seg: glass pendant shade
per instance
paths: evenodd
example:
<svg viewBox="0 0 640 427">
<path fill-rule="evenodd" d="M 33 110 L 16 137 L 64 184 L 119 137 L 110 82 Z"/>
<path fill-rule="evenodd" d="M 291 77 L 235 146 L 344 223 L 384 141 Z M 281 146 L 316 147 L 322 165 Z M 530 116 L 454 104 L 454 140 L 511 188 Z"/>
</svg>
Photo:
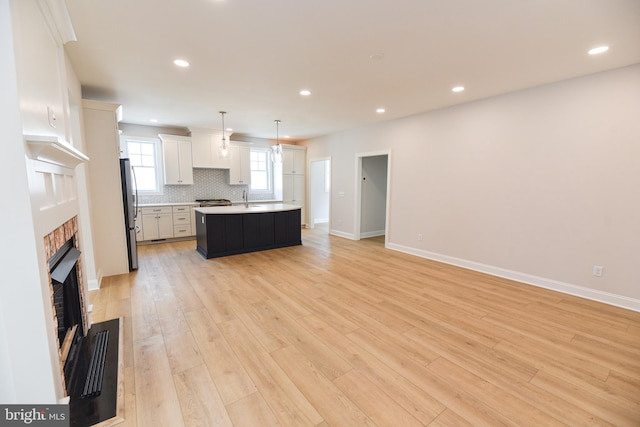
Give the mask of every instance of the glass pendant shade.
<svg viewBox="0 0 640 427">
<path fill-rule="evenodd" d="M 220 111 L 220 112 L 222 119 L 222 138 L 220 146 L 218 148 L 218 157 L 226 158 L 229 154 L 229 146 L 226 139 L 224 134 L 225 130 L 224 119 L 224 115 L 227 113 L 224 111 Z"/>
<path fill-rule="evenodd" d="M 272 151 L 271 154 L 271 158 L 274 163 L 278 163 L 282 162 L 282 148 L 280 144 L 276 144 L 276 145 L 271 146 Z"/>
<path fill-rule="evenodd" d="M 271 148 L 271 159 L 273 163 L 281 163 L 282 161 L 282 147 L 280 143 L 279 142 L 279 126 L 280 120 L 275 120 L 276 126 L 276 145 L 272 145 Z"/>
<path fill-rule="evenodd" d="M 225 158 L 229 156 L 229 146 L 225 138 L 223 138 L 221 143 L 218 147 L 218 157 L 220 157 Z"/>
</svg>

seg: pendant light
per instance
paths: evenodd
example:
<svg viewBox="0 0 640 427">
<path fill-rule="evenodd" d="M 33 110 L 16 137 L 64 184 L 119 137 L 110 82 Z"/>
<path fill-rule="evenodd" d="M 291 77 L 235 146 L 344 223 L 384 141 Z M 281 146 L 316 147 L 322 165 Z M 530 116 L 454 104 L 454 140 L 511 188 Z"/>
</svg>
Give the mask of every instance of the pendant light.
<svg viewBox="0 0 640 427">
<path fill-rule="evenodd" d="M 222 137 L 221 144 L 218 149 L 218 156 L 221 157 L 226 158 L 229 154 L 229 147 L 227 143 L 227 141 L 225 137 L 225 133 L 224 116 L 227 113 L 224 111 L 220 111 L 219 113 L 221 114 L 222 120 Z"/>
<path fill-rule="evenodd" d="M 273 120 L 276 124 L 276 145 L 272 145 L 271 148 L 272 149 L 271 158 L 272 162 L 277 163 L 281 163 L 282 161 L 282 147 L 280 143 L 279 142 L 279 126 L 280 120 Z"/>
</svg>

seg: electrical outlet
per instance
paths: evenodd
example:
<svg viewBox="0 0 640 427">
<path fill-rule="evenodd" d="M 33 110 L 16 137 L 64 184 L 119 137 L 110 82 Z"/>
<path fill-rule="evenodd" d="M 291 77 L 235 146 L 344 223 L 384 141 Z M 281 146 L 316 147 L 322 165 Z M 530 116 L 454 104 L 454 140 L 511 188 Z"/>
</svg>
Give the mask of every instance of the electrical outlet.
<svg viewBox="0 0 640 427">
<path fill-rule="evenodd" d="M 601 266 L 594 266 L 593 269 L 593 276 L 600 277 L 604 276 L 603 275 L 603 269 L 605 269 Z"/>
<path fill-rule="evenodd" d="M 417 236 L 417 240 L 419 241 L 423 241 L 423 237 L 422 233 L 418 233 Z"/>
</svg>

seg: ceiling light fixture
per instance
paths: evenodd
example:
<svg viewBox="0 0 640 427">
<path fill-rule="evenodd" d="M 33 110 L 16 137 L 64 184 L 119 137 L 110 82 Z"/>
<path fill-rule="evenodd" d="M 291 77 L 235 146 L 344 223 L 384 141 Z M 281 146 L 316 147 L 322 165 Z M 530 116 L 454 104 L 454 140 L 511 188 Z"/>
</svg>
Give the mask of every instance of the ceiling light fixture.
<svg viewBox="0 0 640 427">
<path fill-rule="evenodd" d="M 157 119 L 153 118 L 149 120 L 149 121 L 153 123 L 157 123 L 158 121 Z"/>
<path fill-rule="evenodd" d="M 466 89 L 462 86 L 457 86 L 453 88 L 452 89 L 453 92 L 458 93 L 463 91 Z"/>
<path fill-rule="evenodd" d="M 306 89 L 304 89 L 300 91 L 300 95 L 305 96 L 309 96 L 311 93 L 311 91 Z"/>
<path fill-rule="evenodd" d="M 272 145 L 271 148 L 272 152 L 271 153 L 271 159 L 273 163 L 281 163 L 282 161 L 282 147 L 280 143 L 279 142 L 279 125 L 281 121 L 279 120 L 273 120 L 276 124 L 276 145 Z"/>
<path fill-rule="evenodd" d="M 596 55 L 608 51 L 609 47 L 610 46 L 600 46 L 590 49 L 588 52 L 589 55 Z"/>
<path fill-rule="evenodd" d="M 229 148 L 225 136 L 224 115 L 227 113 L 224 111 L 220 111 L 221 116 L 222 120 L 222 134 L 221 145 L 219 146 L 218 153 L 219 157 L 221 157 L 226 158 L 229 154 Z"/>
<path fill-rule="evenodd" d="M 376 108 L 376 113 L 380 114 L 385 113 L 386 110 L 383 108 L 378 108 L 377 110 Z"/>
<path fill-rule="evenodd" d="M 184 68 L 189 66 L 190 65 L 188 61 L 181 59 L 177 59 L 172 62 L 177 66 L 182 67 Z"/>
</svg>

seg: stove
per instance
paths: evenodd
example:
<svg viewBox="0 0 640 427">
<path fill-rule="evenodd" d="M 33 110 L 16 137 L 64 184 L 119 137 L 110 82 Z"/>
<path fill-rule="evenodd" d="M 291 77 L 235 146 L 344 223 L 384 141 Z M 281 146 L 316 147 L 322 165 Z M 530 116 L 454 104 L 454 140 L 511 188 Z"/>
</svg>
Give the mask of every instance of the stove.
<svg viewBox="0 0 640 427">
<path fill-rule="evenodd" d="M 196 199 L 196 200 L 200 205 L 200 207 L 205 207 L 226 206 L 231 206 L 232 202 L 227 199 L 223 199 L 215 198 L 213 199 Z"/>
</svg>

